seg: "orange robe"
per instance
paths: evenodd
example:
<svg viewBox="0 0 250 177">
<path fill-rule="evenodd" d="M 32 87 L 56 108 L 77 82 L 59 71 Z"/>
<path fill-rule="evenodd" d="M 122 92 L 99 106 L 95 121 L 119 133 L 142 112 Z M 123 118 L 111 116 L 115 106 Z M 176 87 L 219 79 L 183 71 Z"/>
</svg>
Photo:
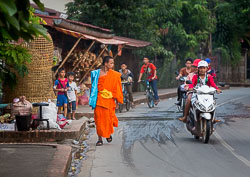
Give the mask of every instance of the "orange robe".
<svg viewBox="0 0 250 177">
<path fill-rule="evenodd" d="M 123 103 L 123 97 L 121 81 L 121 74 L 113 70 L 109 70 L 106 76 L 100 76 L 98 82 L 98 91 L 101 91 L 105 89 L 111 92 L 113 97 L 108 99 L 102 97 L 100 92 L 98 92 L 97 101 L 96 107 L 94 111 L 94 116 L 96 127 L 97 135 L 105 138 L 109 138 L 112 133 L 113 135 L 114 131 L 114 127 L 118 127 L 118 119 L 115 114 L 115 109 L 116 107 L 115 98 L 118 102 Z"/>
</svg>

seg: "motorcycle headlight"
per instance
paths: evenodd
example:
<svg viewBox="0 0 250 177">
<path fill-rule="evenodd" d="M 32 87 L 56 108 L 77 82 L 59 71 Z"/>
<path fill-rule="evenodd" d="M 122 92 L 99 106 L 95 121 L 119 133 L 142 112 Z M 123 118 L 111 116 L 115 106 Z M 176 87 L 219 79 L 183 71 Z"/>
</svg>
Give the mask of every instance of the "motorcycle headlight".
<svg viewBox="0 0 250 177">
<path fill-rule="evenodd" d="M 201 103 L 197 101 L 196 103 L 197 107 L 200 111 L 206 112 L 206 107 L 201 104 Z"/>
<path fill-rule="evenodd" d="M 212 111 L 214 107 L 215 106 L 211 105 L 208 107 L 208 112 Z"/>
</svg>

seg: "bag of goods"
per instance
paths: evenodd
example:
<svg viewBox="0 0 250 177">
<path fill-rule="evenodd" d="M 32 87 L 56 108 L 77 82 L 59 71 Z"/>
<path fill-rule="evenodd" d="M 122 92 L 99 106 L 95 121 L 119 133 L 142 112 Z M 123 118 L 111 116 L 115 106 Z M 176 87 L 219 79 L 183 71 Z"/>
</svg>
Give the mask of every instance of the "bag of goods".
<svg viewBox="0 0 250 177">
<path fill-rule="evenodd" d="M 32 114 L 32 104 L 28 101 L 27 101 L 25 96 L 21 96 L 19 99 L 15 99 L 13 100 L 14 102 L 11 109 L 11 115 L 14 116 L 27 116 Z"/>
<path fill-rule="evenodd" d="M 49 123 L 49 127 L 53 129 L 59 129 L 59 130 L 61 129 L 59 125 L 57 123 L 57 108 L 55 104 L 50 100 L 48 100 L 48 104 L 50 105 L 46 106 L 43 106 L 42 109 L 42 118 L 44 119 L 48 119 Z M 40 123 L 39 129 L 40 128 L 47 128 L 47 122 L 43 121 L 41 122 Z M 40 114 L 40 109 L 38 113 L 38 119 Z"/>
<path fill-rule="evenodd" d="M 66 125 L 70 125 L 72 121 L 71 120 L 67 120 L 62 114 L 58 114 L 57 117 L 57 123 L 60 127 L 61 129 L 65 127 Z"/>
<path fill-rule="evenodd" d="M 78 97 L 78 104 L 81 105 L 88 105 L 89 101 L 89 100 L 88 96 L 84 94 L 84 95 Z"/>
</svg>

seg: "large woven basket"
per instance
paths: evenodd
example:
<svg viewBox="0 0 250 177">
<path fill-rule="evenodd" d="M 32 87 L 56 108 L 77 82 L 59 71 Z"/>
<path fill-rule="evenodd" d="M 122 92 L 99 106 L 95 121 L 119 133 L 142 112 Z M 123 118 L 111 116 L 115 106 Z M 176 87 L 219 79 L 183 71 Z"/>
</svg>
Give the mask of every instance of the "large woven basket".
<svg viewBox="0 0 250 177">
<path fill-rule="evenodd" d="M 4 102 L 12 102 L 13 99 L 22 95 L 26 96 L 27 100 L 31 102 L 35 102 L 48 101 L 48 99 L 54 99 L 55 97 L 53 90 L 52 71 L 51 69 L 53 65 L 53 51 L 54 49 L 53 42 L 50 35 L 47 36 L 51 39 L 50 41 L 41 36 L 36 38 L 29 43 L 22 45 L 29 50 L 32 56 L 32 62 L 27 65 L 29 72 L 24 78 L 18 76 L 18 83 L 13 92 L 11 89 L 4 89 Z"/>
</svg>

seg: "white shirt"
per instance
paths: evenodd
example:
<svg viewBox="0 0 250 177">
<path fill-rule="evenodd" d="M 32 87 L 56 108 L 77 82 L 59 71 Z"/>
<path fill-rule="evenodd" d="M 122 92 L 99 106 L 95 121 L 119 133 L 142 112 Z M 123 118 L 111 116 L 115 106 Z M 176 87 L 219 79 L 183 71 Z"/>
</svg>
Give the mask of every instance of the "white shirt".
<svg viewBox="0 0 250 177">
<path fill-rule="evenodd" d="M 75 82 L 71 82 L 73 83 L 69 83 L 69 87 L 67 93 L 69 101 L 70 102 L 76 101 L 76 96 L 75 91 L 77 91 L 77 86 Z"/>
</svg>

